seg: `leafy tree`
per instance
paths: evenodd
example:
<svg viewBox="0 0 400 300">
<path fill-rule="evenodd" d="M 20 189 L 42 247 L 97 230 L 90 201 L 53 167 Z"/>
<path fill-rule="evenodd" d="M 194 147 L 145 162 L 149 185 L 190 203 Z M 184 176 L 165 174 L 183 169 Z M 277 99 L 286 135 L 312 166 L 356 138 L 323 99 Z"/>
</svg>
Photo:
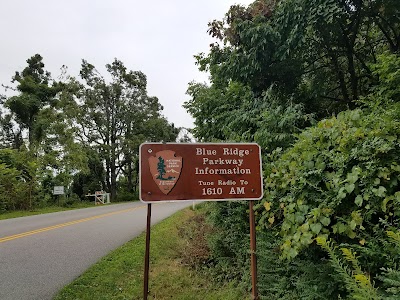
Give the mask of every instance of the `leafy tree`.
<svg viewBox="0 0 400 300">
<path fill-rule="evenodd" d="M 273 155 L 263 154 L 268 197 L 259 208 L 261 245 L 268 245 L 259 251 L 261 264 L 273 260 L 275 268 L 263 267 L 261 277 L 273 283 L 269 288 L 260 282 L 260 291 L 269 299 L 335 299 L 341 296 L 356 299 L 366 295 L 371 299 L 378 297 L 394 297 L 398 276 L 398 256 L 389 242 L 385 230 L 397 232 L 399 224 L 395 205 L 398 189 L 396 159 L 398 155 L 398 107 L 392 104 L 398 101 L 398 53 L 400 26 L 399 20 L 400 2 L 395 0 L 340 1 L 336 0 L 259 0 L 246 7 L 238 5 L 232 6 L 222 21 L 215 20 L 209 24 L 209 34 L 218 40 L 211 45 L 209 53 L 196 55 L 199 69 L 210 73 L 211 84 L 189 83 L 188 93 L 191 98 L 184 106 L 195 119 L 194 136 L 201 141 L 256 141 L 269 153 L 276 149 Z M 241 267 L 246 261 L 241 251 L 248 247 L 240 237 L 248 232 L 237 216 L 238 211 L 245 211 L 245 207 L 231 207 L 217 202 L 216 216 L 212 217 L 218 242 L 209 244 L 220 276 L 231 276 L 243 282 Z M 316 238 L 333 238 L 346 251 L 341 254 L 328 241 L 325 248 L 330 258 L 314 242 Z M 385 287 L 386 292 L 376 292 L 368 278 L 369 273 L 379 287 Z M 279 254 L 290 259 L 287 265 L 276 260 Z M 241 225 L 242 229 L 234 231 L 231 227 Z M 321 271 L 317 277 L 311 266 Z M 343 255 L 344 259 L 336 259 L 334 255 Z M 223 249 L 237 249 L 230 252 Z"/>
<path fill-rule="evenodd" d="M 167 122 L 160 112 L 162 108 L 157 98 L 148 96 L 146 88 L 147 84 L 146 76 L 141 71 L 128 71 L 121 61 L 115 59 L 112 63 L 105 66 L 112 81 L 108 82 L 92 65 L 83 59 L 80 75 L 84 82 L 83 84 L 71 78 L 69 89 L 69 101 L 66 101 L 67 112 L 69 117 L 74 120 L 80 142 L 89 147 L 93 147 L 98 151 L 99 155 L 105 166 L 105 183 L 108 191 L 110 191 L 112 200 L 116 200 L 117 184 L 118 176 L 124 174 L 128 180 L 128 189 L 133 190 L 133 172 L 137 171 L 136 164 L 139 146 L 142 142 L 155 140 L 162 141 L 176 140 L 177 130 Z"/>
<path fill-rule="evenodd" d="M 186 128 L 182 127 L 181 126 L 179 133 L 177 137 L 177 142 L 182 143 L 190 143 L 194 142 L 194 138 L 192 132 L 191 134 L 191 129 Z"/>
<path fill-rule="evenodd" d="M 27 60 L 28 66 L 21 72 L 16 72 L 13 78 L 13 82 L 18 82 L 16 89 L 20 94 L 16 96 L 11 97 L 5 101 L 5 105 L 11 112 L 15 116 L 15 120 L 20 127 L 20 130 L 27 129 L 28 131 L 28 139 L 30 147 L 35 143 L 41 142 L 45 135 L 44 133 L 46 125 L 43 118 L 39 120 L 41 112 L 48 106 L 54 106 L 56 102 L 56 96 L 60 89 L 59 85 L 51 79 L 49 72 L 45 71 L 44 66 L 43 59 L 38 53 Z"/>
<path fill-rule="evenodd" d="M 223 90 L 233 81 L 250 87 L 256 98 L 272 87 L 283 93 L 282 101 L 288 96 L 293 98 L 296 103 L 303 103 L 306 113 L 317 113 L 318 118 L 328 116 L 332 113 L 357 106 L 357 99 L 368 94 L 370 86 L 378 84 L 380 79 L 374 74 L 369 65 L 376 62 L 376 57 L 386 49 L 394 53 L 398 52 L 399 30 L 399 20 L 397 16 L 400 10 L 399 1 L 374 1 L 298 0 L 273 1 L 268 0 L 259 0 L 246 7 L 238 5 L 232 6 L 222 21 L 215 20 L 209 24 L 209 33 L 219 41 L 212 44 L 208 55 L 201 54 L 196 57 L 201 70 L 210 71 L 212 85 Z"/>
<path fill-rule="evenodd" d="M 363 98 L 359 101 L 371 107 L 376 107 L 389 105 L 394 102 L 400 102 L 400 56 L 395 54 L 391 54 L 386 52 L 381 54 L 377 56 L 377 62 L 371 65 L 371 68 L 375 76 L 381 79 L 379 85 L 373 86 L 371 88 L 370 94 Z"/>
<path fill-rule="evenodd" d="M 50 196 L 42 193 L 50 193 L 52 189 L 44 187 L 44 182 L 53 182 L 48 178 L 57 177 L 57 184 L 68 186 L 71 181 L 71 175 L 78 169 L 84 169 L 86 158 L 80 147 L 74 139 L 71 125 L 61 110 L 61 102 L 64 86 L 59 82 L 52 80 L 49 72 L 45 70 L 42 57 L 37 54 L 27 60 L 28 66 L 21 72 L 16 72 L 12 82 L 18 82 L 15 91 L 17 95 L 4 99 L 0 117 L 1 133 L 2 148 L 11 148 L 17 150 L 12 152 L 13 159 L 8 159 L 8 167 L 20 170 L 25 176 L 21 179 L 29 184 L 29 193 L 28 204 L 21 208 L 31 208 L 37 202 L 41 202 L 43 197 L 50 199 Z"/>
<path fill-rule="evenodd" d="M 106 190 L 106 186 L 104 180 L 104 167 L 101 159 L 98 152 L 92 149 L 86 149 L 88 159 L 88 163 L 87 170 L 83 170 L 78 173 L 74 175 L 72 184 L 71 191 L 77 195 L 83 200 L 91 200 L 87 198 L 86 199 L 86 195 L 95 193 L 95 191 Z"/>
<path fill-rule="evenodd" d="M 237 83 L 232 82 L 226 88 L 221 89 L 213 85 L 209 87 L 205 84 L 191 83 L 187 93 L 191 96 L 191 100 L 185 102 L 184 106 L 187 110 L 195 119 L 195 127 L 193 130 L 194 135 L 197 139 L 205 141 L 257 141 L 265 150 L 272 150 L 278 147 L 288 147 L 294 140 L 294 134 L 300 132 L 300 130 L 313 121 L 313 115 L 304 113 L 304 108 L 301 104 L 297 104 L 290 98 L 284 102 L 281 100 L 282 94 L 276 91 L 272 88 L 265 92 L 262 97 L 257 98 L 250 88 Z"/>
<path fill-rule="evenodd" d="M 0 110 L 0 148 L 8 148 L 19 149 L 23 146 L 22 129 L 19 127 L 13 125 L 12 114 L 6 114 Z M 5 103 L 0 102 L 1 106 Z"/>
</svg>

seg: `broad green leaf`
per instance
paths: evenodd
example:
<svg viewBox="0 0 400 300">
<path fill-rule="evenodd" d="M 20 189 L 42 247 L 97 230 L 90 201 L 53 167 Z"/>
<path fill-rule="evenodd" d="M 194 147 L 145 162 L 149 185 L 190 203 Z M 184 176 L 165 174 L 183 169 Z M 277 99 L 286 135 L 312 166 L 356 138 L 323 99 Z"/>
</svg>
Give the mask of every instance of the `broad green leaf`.
<svg viewBox="0 0 400 300">
<path fill-rule="evenodd" d="M 265 201 L 264 206 L 267 212 L 268 211 L 271 209 L 271 202 L 266 202 Z"/>
<path fill-rule="evenodd" d="M 344 233 L 347 229 L 347 225 L 346 225 L 342 223 L 338 223 L 337 226 L 338 230 L 338 233 Z"/>
<path fill-rule="evenodd" d="M 294 258 L 298 255 L 298 251 L 293 248 L 290 248 L 289 253 L 288 251 L 288 255 L 290 258 Z"/>
<path fill-rule="evenodd" d="M 346 197 L 345 188 L 342 187 L 339 191 L 338 194 L 338 198 L 340 199 L 344 199 Z"/>
<path fill-rule="evenodd" d="M 304 222 L 305 218 L 302 214 L 296 214 L 296 215 L 295 219 L 297 224 L 302 224 Z"/>
<path fill-rule="evenodd" d="M 349 225 L 352 231 L 353 230 L 356 228 L 357 224 L 355 220 L 351 220 L 350 224 Z"/>
<path fill-rule="evenodd" d="M 356 237 L 356 233 L 354 231 L 350 231 L 347 235 L 352 239 L 354 239 Z"/>
<path fill-rule="evenodd" d="M 274 223 L 275 219 L 274 215 L 273 217 L 272 215 L 268 220 L 268 222 L 272 225 Z"/>
<path fill-rule="evenodd" d="M 384 197 L 386 192 L 386 188 L 382 186 L 379 186 L 378 190 L 376 191 L 376 195 L 380 197 Z"/>
<path fill-rule="evenodd" d="M 360 195 L 358 195 L 355 200 L 355 204 L 360 207 L 362 206 L 363 201 L 363 197 Z"/>
<path fill-rule="evenodd" d="M 329 225 L 331 221 L 329 217 L 326 217 L 324 216 L 320 218 L 320 222 L 325 226 L 328 226 Z"/>
<path fill-rule="evenodd" d="M 349 195 L 352 191 L 353 191 L 355 187 L 354 183 L 350 183 L 352 184 L 347 184 L 345 187 L 346 190 Z"/>
<path fill-rule="evenodd" d="M 313 239 L 313 235 L 309 232 L 306 232 L 308 233 L 305 233 L 301 236 L 300 240 L 301 244 L 306 245 L 308 245 L 312 243 Z"/>
<path fill-rule="evenodd" d="M 310 227 L 311 231 L 315 234 L 319 234 L 320 230 L 321 232 L 322 227 L 321 223 L 313 223 L 315 224 L 311 224 Z"/>
</svg>

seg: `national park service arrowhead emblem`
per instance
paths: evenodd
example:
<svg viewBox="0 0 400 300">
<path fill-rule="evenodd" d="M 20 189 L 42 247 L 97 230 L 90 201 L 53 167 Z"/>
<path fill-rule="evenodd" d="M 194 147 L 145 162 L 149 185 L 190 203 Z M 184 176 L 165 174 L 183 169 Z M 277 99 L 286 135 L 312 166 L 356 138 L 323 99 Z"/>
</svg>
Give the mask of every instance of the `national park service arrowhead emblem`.
<svg viewBox="0 0 400 300">
<path fill-rule="evenodd" d="M 168 150 L 157 152 L 155 156 L 149 157 L 148 161 L 149 161 L 150 172 L 152 175 L 155 182 L 161 191 L 166 195 L 171 191 L 176 184 L 180 176 L 182 168 L 182 157 L 177 157 L 174 151 Z"/>
</svg>

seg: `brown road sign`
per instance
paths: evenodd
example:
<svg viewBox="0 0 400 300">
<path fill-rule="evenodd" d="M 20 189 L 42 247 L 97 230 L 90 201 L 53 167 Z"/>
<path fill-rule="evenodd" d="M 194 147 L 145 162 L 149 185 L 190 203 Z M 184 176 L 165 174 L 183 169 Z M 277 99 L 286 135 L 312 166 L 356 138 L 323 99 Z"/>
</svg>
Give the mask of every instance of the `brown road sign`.
<svg viewBox="0 0 400 300">
<path fill-rule="evenodd" d="M 165 201 L 188 200 L 258 200 L 262 198 L 263 194 L 261 159 L 261 149 L 256 143 L 199 143 L 195 144 L 159 143 L 145 143 L 140 146 L 140 200 L 147 203 Z"/>
</svg>

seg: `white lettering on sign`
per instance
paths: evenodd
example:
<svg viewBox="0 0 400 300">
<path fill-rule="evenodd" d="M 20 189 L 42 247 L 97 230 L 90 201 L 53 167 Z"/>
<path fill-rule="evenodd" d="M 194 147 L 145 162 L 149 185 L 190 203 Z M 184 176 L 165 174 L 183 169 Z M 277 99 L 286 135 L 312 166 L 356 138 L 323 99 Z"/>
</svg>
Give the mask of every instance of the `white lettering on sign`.
<svg viewBox="0 0 400 300">
<path fill-rule="evenodd" d="M 203 188 L 202 191 L 202 195 L 221 195 L 223 192 L 222 188 Z"/>
<path fill-rule="evenodd" d="M 242 168 L 245 162 L 246 156 L 250 155 L 250 149 L 240 149 L 236 147 L 224 147 L 217 150 L 213 149 L 208 149 L 205 147 L 198 147 L 196 150 L 196 156 L 201 156 L 201 160 L 204 167 L 194 167 L 195 175 L 251 175 L 251 169 L 247 168 Z M 240 178 L 239 182 L 231 179 L 227 180 L 218 179 L 217 181 L 210 180 L 208 181 L 198 180 L 198 186 L 210 186 L 208 187 L 202 188 L 202 195 L 221 195 L 224 191 L 223 187 L 228 188 L 229 194 L 232 195 L 245 195 L 245 187 L 242 186 L 248 185 L 248 181 Z M 219 187 L 213 187 L 216 183 Z M 226 155 L 230 158 L 225 158 Z M 215 168 L 216 165 L 220 168 Z M 240 187 L 237 186 L 239 183 Z"/>
<path fill-rule="evenodd" d="M 232 148 L 223 148 L 223 152 L 222 155 L 231 156 L 237 156 L 242 157 L 246 156 L 250 154 L 250 152 L 248 149 L 242 150 L 244 149 Z M 213 156 L 217 155 L 217 150 L 213 149 L 200 148 L 196 148 L 196 155 L 203 156 Z"/>
<path fill-rule="evenodd" d="M 218 180 L 218 185 L 225 185 L 223 186 L 228 185 L 236 185 L 236 181 L 230 180 L 225 181 L 221 180 Z"/>
<path fill-rule="evenodd" d="M 243 187 L 231 187 L 229 194 L 233 195 L 240 194 L 245 194 L 245 188 Z"/>
<path fill-rule="evenodd" d="M 203 164 L 216 165 L 236 165 L 240 167 L 243 163 L 243 159 L 224 159 L 220 158 L 213 160 L 215 159 L 210 159 L 205 157 L 204 159 L 203 157 Z"/>
<path fill-rule="evenodd" d="M 226 155 L 238 155 L 240 157 L 244 157 L 246 154 L 246 156 L 250 154 L 250 151 L 248 150 L 240 150 L 237 148 L 223 148 L 223 154 Z"/>
<path fill-rule="evenodd" d="M 198 175 L 243 175 L 247 175 L 251 174 L 251 169 L 247 169 L 236 167 L 237 168 L 223 169 L 212 169 L 208 167 L 204 168 L 200 168 L 196 167 L 195 170 L 195 174 Z"/>
<path fill-rule="evenodd" d="M 212 150 L 203 148 L 196 148 L 196 155 L 217 155 L 217 151 L 216 150 Z"/>
<path fill-rule="evenodd" d="M 181 160 L 179 159 L 167 159 L 166 162 L 167 168 L 179 168 L 179 167 L 181 164 Z"/>
<path fill-rule="evenodd" d="M 206 185 L 211 186 L 209 185 L 214 185 L 214 182 L 207 182 L 199 180 L 199 182 L 198 180 L 199 185 Z"/>
</svg>

